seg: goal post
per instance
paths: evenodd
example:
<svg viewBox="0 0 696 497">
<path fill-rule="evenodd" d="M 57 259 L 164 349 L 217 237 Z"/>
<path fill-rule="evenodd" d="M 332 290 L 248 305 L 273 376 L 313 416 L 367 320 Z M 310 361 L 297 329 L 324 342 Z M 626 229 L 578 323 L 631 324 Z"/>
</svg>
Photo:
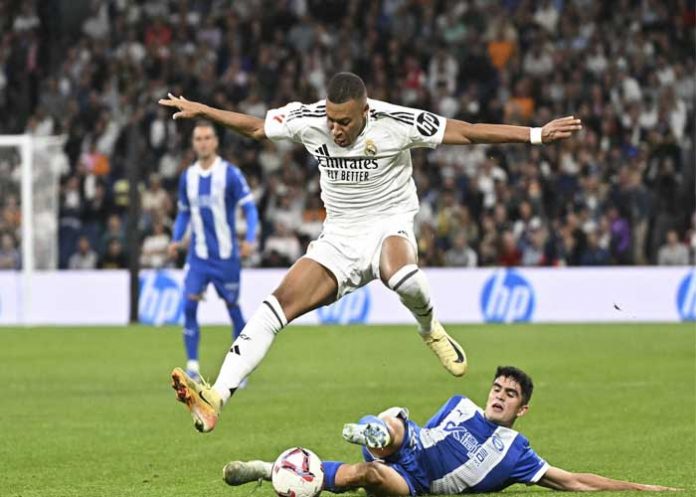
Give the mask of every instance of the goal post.
<svg viewBox="0 0 696 497">
<path fill-rule="evenodd" d="M 17 321 L 24 325 L 30 325 L 32 313 L 32 284 L 36 270 L 52 270 L 57 269 L 59 196 L 59 181 L 61 173 L 66 165 L 63 149 L 65 136 L 36 136 L 25 134 L 22 135 L 0 135 L 0 160 L 5 162 L 4 166 L 12 173 L 0 179 L 0 207 L 3 207 L 9 197 L 14 194 L 18 198 L 21 219 L 18 236 L 20 245 L 21 261 L 21 269 L 19 275 L 19 303 L 17 311 Z M 17 175 L 16 161 L 20 170 Z"/>
</svg>

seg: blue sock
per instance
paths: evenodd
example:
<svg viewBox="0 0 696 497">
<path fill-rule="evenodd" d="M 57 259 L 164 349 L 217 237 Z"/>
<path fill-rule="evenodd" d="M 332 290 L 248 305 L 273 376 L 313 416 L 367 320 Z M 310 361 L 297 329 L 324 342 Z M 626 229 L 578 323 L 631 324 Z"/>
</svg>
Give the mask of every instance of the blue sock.
<svg viewBox="0 0 696 497">
<path fill-rule="evenodd" d="M 237 338 L 242 331 L 246 325 L 246 323 L 242 315 L 241 309 L 238 304 L 227 305 L 228 312 L 233 324 L 233 340 Z"/>
<path fill-rule="evenodd" d="M 198 301 L 186 298 L 184 306 L 184 314 L 185 318 L 183 335 L 186 352 L 188 360 L 198 360 L 198 349 L 200 337 L 200 331 L 197 319 L 197 315 Z"/>
<path fill-rule="evenodd" d="M 341 493 L 346 491 L 350 489 L 337 488 L 335 484 L 335 479 L 337 471 L 340 466 L 344 464 L 343 462 L 335 461 L 322 461 L 322 465 L 324 472 L 324 482 L 323 484 L 324 490 L 334 493 Z"/>
</svg>

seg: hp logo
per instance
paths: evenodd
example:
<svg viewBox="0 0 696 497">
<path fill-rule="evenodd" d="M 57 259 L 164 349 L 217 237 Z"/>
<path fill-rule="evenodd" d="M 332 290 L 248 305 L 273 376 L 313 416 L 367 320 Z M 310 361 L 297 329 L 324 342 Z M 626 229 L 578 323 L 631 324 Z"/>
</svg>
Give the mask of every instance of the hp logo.
<svg viewBox="0 0 696 497">
<path fill-rule="evenodd" d="M 500 323 L 519 322 L 526 322 L 531 320 L 535 306 L 535 298 L 533 289 L 527 280 L 516 270 L 498 270 L 484 285 L 480 302 L 482 314 L 486 322 Z"/>
<path fill-rule="evenodd" d="M 677 295 L 677 308 L 680 318 L 684 321 L 696 321 L 696 271 L 692 271 L 684 278 L 678 288 Z"/>
<path fill-rule="evenodd" d="M 178 324 L 182 322 L 183 314 L 182 290 L 178 282 L 166 271 L 152 271 L 140 277 L 139 314 L 139 321 L 144 324 L 158 325 L 167 324 Z"/>
<path fill-rule="evenodd" d="M 328 306 L 322 307 L 317 310 L 320 323 L 325 324 L 349 324 L 366 323 L 369 314 L 371 301 L 369 291 L 367 287 L 362 287 Z"/>
</svg>

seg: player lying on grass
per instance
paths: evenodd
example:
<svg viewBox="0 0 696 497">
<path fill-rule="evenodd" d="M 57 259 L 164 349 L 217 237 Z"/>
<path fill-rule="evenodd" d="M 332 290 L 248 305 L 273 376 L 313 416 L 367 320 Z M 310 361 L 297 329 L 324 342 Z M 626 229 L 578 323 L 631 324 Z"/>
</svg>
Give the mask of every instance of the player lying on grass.
<svg viewBox="0 0 696 497">
<path fill-rule="evenodd" d="M 449 372 L 456 376 L 465 375 L 468 366 L 464 350 L 444 329 L 435 317 L 433 302 L 425 275 L 417 266 L 417 246 L 414 231 L 414 218 L 420 207 L 413 177 L 410 149 L 420 147 L 434 148 L 441 144 L 462 145 L 488 143 L 547 143 L 568 137 L 581 128 L 580 120 L 570 117 L 557 119 L 540 128 L 506 125 L 472 124 L 439 116 L 426 111 L 398 106 L 368 98 L 363 81 L 353 73 L 339 73 L 330 80 L 326 100 L 307 105 L 295 102 L 268 112 L 265 119 L 211 107 L 171 95 L 159 101 L 161 105 L 177 108 L 174 118 L 203 117 L 220 123 L 251 139 L 290 140 L 303 145 L 318 163 L 322 196 L 327 212 L 322 234 L 309 247 L 305 256 L 294 263 L 276 290 L 263 301 L 227 354 L 213 387 L 196 383 L 178 368 L 171 373 L 178 400 L 187 404 L 198 430 L 205 432 L 214 429 L 221 409 L 245 378 L 256 368 L 268 351 L 277 334 L 292 320 L 314 309 L 330 303 L 378 278 L 398 295 L 418 323 L 421 336 Z"/>
<path fill-rule="evenodd" d="M 362 445 L 365 462 L 353 464 L 324 460 L 324 489 L 336 493 L 362 487 L 370 494 L 381 496 L 399 496 L 499 491 L 515 483 L 535 484 L 556 490 L 577 491 L 616 490 L 636 490 L 659 491 L 676 489 L 617 480 L 589 473 L 573 473 L 550 465 L 533 451 L 527 439 L 512 428 L 516 419 L 527 413 L 533 389 L 532 379 L 521 370 L 510 366 L 497 368 L 484 411 L 464 396 L 454 396 L 422 427 L 408 418 L 408 409 L 395 407 L 387 410 L 377 416 L 366 416 L 357 423 L 344 425 L 343 438 L 349 442 Z M 236 485 L 271 478 L 272 463 L 260 461 L 234 461 L 224 466 L 223 475 L 227 484 Z"/>
</svg>

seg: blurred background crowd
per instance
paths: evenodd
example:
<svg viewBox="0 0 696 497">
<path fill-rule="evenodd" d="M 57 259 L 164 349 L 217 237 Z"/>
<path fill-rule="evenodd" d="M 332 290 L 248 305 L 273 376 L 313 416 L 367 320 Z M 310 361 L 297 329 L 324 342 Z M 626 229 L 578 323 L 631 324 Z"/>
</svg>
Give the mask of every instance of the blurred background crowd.
<svg viewBox="0 0 696 497">
<path fill-rule="evenodd" d="M 60 183 L 59 264 L 61 268 L 119 268 L 127 265 L 124 231 L 129 199 L 130 136 L 141 138 L 136 158 L 141 177 L 141 264 L 147 268 L 171 265 L 165 254 L 176 209 L 177 176 L 194 160 L 190 145 L 191 122 L 173 122 L 170 112 L 155 103 L 169 91 L 216 106 L 263 117 L 268 109 L 293 101 L 311 102 L 323 98 L 326 81 L 336 71 L 351 70 L 365 79 L 370 97 L 469 121 L 540 126 L 555 117 L 573 114 L 584 119 L 584 131 L 575 138 L 553 146 L 475 146 L 413 151 L 414 175 L 422 205 L 417 221 L 421 266 L 566 266 L 693 263 L 696 249 L 694 122 L 696 10 L 690 0 L 470 0 L 466 1 L 388 0 L 147 0 L 59 1 L 3 0 L 0 9 L 0 133 L 65 134 L 64 167 Z M 258 250 L 247 266 L 286 266 L 295 261 L 319 232 L 324 215 L 315 160 L 300 145 L 251 142 L 220 128 L 221 155 L 237 164 L 247 176 L 263 220 Z M 17 163 L 0 165 L 0 268 L 19 267 L 20 222 Z"/>
</svg>

